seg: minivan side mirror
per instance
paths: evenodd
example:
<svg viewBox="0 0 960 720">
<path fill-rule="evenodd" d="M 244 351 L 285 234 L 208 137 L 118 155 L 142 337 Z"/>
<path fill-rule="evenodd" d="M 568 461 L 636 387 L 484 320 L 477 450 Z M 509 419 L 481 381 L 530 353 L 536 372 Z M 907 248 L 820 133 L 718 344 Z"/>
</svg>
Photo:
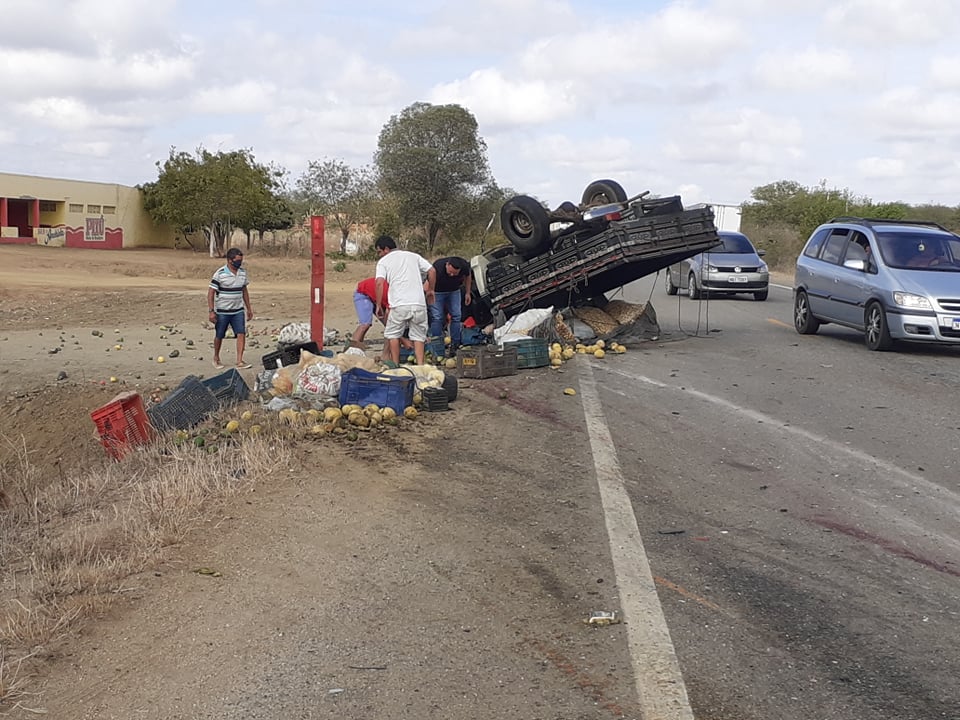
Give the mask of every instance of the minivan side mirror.
<svg viewBox="0 0 960 720">
<path fill-rule="evenodd" d="M 756 252 L 759 257 L 762 257 L 766 255 L 766 250 L 762 249 L 758 249 Z"/>
<path fill-rule="evenodd" d="M 864 260 L 860 259 L 848 259 L 843 262 L 843 267 L 863 272 L 866 270 L 866 264 Z"/>
</svg>

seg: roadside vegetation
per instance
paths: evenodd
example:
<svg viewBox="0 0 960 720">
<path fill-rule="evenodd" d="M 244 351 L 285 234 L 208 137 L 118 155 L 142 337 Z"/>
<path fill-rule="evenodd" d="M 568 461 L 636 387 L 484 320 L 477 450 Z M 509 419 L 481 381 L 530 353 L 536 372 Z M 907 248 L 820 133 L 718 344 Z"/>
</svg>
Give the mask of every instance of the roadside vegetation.
<svg viewBox="0 0 960 720">
<path fill-rule="evenodd" d="M 828 188 L 825 183 L 812 187 L 806 187 L 796 182 L 783 180 L 752 189 L 751 200 L 742 205 L 742 229 L 758 247 L 767 250 L 766 260 L 772 269 L 792 272 L 795 261 L 809 236 L 818 225 L 840 216 L 853 216 L 892 219 L 905 219 L 935 222 L 954 232 L 960 230 L 960 208 L 940 205 L 909 205 L 905 203 L 875 203 L 870 198 L 856 195 L 848 189 Z"/>
<path fill-rule="evenodd" d="M 280 468 L 286 467 L 290 445 L 277 435 L 263 435 L 211 452 L 169 437 L 133 451 L 119 463 L 105 460 L 102 465 L 80 474 L 41 466 L 31 451 L 29 438 L 4 436 L 0 441 L 12 447 L 17 461 L 0 469 L 0 601 L 0 715 L 17 710 L 30 711 L 35 698 L 29 690 L 32 662 L 43 659 L 57 640 L 75 630 L 85 619 L 108 608 L 117 598 L 131 589 L 131 578 L 156 565 L 226 497 L 249 491 Z"/>
</svg>

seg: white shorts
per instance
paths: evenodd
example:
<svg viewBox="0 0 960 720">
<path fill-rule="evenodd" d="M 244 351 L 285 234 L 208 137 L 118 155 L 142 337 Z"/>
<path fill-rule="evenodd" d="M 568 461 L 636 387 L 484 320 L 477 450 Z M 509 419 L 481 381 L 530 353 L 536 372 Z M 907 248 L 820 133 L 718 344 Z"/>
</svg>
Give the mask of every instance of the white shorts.
<svg viewBox="0 0 960 720">
<path fill-rule="evenodd" d="M 405 331 L 409 330 L 409 338 L 414 341 L 425 342 L 427 337 L 428 321 L 427 306 L 405 305 L 390 308 L 387 316 L 387 320 L 383 334 L 386 339 L 398 339 L 402 337 Z"/>
</svg>

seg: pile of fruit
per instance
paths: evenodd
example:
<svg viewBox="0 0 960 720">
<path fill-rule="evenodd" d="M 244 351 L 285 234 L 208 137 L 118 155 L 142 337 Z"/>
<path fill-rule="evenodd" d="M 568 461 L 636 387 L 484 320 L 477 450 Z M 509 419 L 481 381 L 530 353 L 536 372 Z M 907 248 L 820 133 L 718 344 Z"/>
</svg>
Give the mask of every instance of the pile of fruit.
<svg viewBox="0 0 960 720">
<path fill-rule="evenodd" d="M 626 347 L 616 342 L 607 343 L 601 339 L 590 345 L 580 343 L 563 345 L 559 343 L 554 343 L 550 346 L 549 355 L 551 366 L 558 367 L 578 354 L 588 354 L 598 358 L 603 358 L 608 353 L 622 354 L 626 352 Z"/>
</svg>

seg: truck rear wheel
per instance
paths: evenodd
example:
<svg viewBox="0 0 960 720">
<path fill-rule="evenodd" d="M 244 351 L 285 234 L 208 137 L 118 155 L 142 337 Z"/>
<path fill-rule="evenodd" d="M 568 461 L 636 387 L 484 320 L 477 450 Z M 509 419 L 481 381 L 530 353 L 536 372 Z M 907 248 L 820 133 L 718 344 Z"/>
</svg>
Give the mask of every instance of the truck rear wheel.
<svg viewBox="0 0 960 720">
<path fill-rule="evenodd" d="M 588 185 L 583 194 L 582 199 L 582 205 L 586 207 L 590 206 L 617 203 L 626 201 L 627 197 L 626 193 L 621 185 L 615 181 L 607 179 L 593 181 Z"/>
<path fill-rule="evenodd" d="M 501 227 L 508 240 L 522 255 L 532 256 L 546 250 L 550 241 L 550 232 L 548 214 L 542 204 L 533 197 L 520 195 L 513 197 L 504 203 L 500 212 Z"/>
</svg>

